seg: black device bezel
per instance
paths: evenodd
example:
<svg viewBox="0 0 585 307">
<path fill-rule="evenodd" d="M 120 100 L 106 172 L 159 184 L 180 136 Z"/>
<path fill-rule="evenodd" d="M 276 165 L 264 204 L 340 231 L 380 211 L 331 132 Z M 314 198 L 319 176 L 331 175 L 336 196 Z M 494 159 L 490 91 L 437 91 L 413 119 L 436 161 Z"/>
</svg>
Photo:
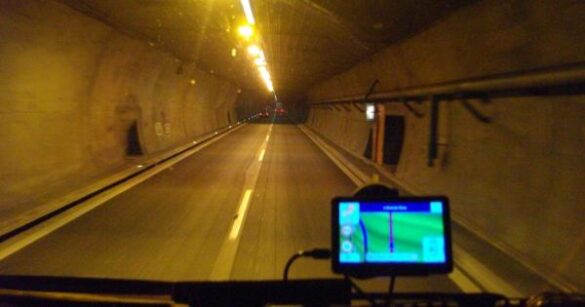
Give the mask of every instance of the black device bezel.
<svg viewBox="0 0 585 307">
<path fill-rule="evenodd" d="M 450 207 L 448 198 L 444 196 L 426 196 L 422 197 L 397 197 L 375 198 L 353 197 L 337 197 L 331 200 L 331 225 L 332 232 L 331 236 L 332 256 L 332 268 L 333 272 L 358 277 L 394 276 L 419 276 L 441 274 L 447 274 L 453 271 L 453 260 L 452 245 Z M 382 264 L 378 263 L 339 263 L 339 238 L 340 234 L 339 225 L 339 202 L 385 202 L 408 201 L 431 201 L 433 200 L 441 200 L 444 204 L 443 216 L 446 252 L 446 259 L 445 263 L 433 264 L 410 264 L 386 263 Z"/>
</svg>

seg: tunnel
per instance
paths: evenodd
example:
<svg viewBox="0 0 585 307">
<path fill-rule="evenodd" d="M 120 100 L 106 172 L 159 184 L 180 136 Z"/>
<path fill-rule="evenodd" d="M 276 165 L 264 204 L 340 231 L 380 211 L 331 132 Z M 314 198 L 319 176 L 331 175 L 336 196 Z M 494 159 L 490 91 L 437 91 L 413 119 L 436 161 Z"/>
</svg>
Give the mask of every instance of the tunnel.
<svg viewBox="0 0 585 307">
<path fill-rule="evenodd" d="M 396 291 L 461 292 L 492 292 L 520 298 L 545 291 L 585 292 L 585 18 L 584 1 L 408 0 L 383 1 L 273 0 L 1 0 L 0 13 L 0 276 L 46 276 L 156 280 L 278 280 L 288 258 L 299 250 L 330 246 L 331 198 L 351 195 L 364 184 L 383 183 L 405 196 L 445 195 L 450 201 L 455 269 L 445 276 L 399 278 L 396 282 Z M 328 261 L 301 261 L 289 272 L 292 279 L 333 277 Z M 369 290 L 387 287 L 376 279 L 362 282 Z"/>
</svg>

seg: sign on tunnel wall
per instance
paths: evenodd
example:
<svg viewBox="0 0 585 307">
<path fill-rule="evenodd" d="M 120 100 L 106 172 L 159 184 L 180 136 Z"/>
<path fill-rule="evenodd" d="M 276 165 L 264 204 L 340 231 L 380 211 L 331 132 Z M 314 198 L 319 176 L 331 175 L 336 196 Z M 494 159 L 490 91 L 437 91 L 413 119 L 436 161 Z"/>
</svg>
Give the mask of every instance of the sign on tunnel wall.
<svg viewBox="0 0 585 307">
<path fill-rule="evenodd" d="M 365 113 L 367 122 L 368 121 L 374 121 L 375 117 L 375 104 L 371 103 L 367 104 L 366 103 L 366 108 Z"/>
</svg>

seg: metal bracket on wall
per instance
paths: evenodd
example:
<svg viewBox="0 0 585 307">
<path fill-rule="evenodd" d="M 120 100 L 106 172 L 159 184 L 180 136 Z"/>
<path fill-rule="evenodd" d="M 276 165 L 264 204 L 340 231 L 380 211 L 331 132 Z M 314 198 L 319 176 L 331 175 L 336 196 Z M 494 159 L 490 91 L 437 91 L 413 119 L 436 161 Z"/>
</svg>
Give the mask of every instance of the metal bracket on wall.
<svg viewBox="0 0 585 307">
<path fill-rule="evenodd" d="M 401 100 L 402 103 L 407 109 L 408 110 L 418 118 L 421 118 L 425 115 L 424 114 L 418 111 L 411 106 L 407 100 Z"/>
<path fill-rule="evenodd" d="M 490 123 L 493 121 L 490 117 L 483 114 L 477 109 L 468 101 L 462 98 L 461 102 L 462 104 L 468 112 L 472 114 L 477 120 L 483 123 Z M 486 99 L 482 100 L 485 104 L 489 103 L 489 100 Z"/>
<path fill-rule="evenodd" d="M 359 104 L 354 102 L 354 103 L 351 104 L 358 110 L 358 111 L 363 113 L 364 111 L 365 113 L 365 109 Z"/>
<path fill-rule="evenodd" d="M 340 106 L 347 112 L 350 112 L 351 110 L 351 108 L 345 104 L 341 104 Z"/>
<path fill-rule="evenodd" d="M 379 80 L 377 79 L 375 80 L 374 80 L 364 97 L 364 100 L 366 103 L 369 97 L 374 91 L 376 87 L 379 83 Z"/>
</svg>

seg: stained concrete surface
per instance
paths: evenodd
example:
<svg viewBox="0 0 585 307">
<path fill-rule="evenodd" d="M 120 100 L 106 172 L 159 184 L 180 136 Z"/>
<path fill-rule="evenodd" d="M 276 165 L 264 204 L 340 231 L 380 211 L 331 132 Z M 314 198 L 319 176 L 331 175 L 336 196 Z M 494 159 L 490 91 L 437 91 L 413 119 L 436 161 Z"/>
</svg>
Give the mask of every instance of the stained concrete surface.
<svg viewBox="0 0 585 307">
<path fill-rule="evenodd" d="M 0 137 L 2 141 L 0 159 L 0 226 L 9 225 L 21 216 L 33 214 L 40 207 L 73 191 L 135 163 L 136 159 L 152 156 L 185 143 L 196 137 L 224 126 L 236 120 L 235 102 L 238 96 L 238 87 L 197 68 L 191 63 L 183 63 L 175 57 L 72 9 L 57 1 L 9 1 L 0 1 Z M 137 126 L 136 142 L 140 145 L 144 155 L 137 157 L 127 155 L 129 131 L 133 124 Z"/>
</svg>

